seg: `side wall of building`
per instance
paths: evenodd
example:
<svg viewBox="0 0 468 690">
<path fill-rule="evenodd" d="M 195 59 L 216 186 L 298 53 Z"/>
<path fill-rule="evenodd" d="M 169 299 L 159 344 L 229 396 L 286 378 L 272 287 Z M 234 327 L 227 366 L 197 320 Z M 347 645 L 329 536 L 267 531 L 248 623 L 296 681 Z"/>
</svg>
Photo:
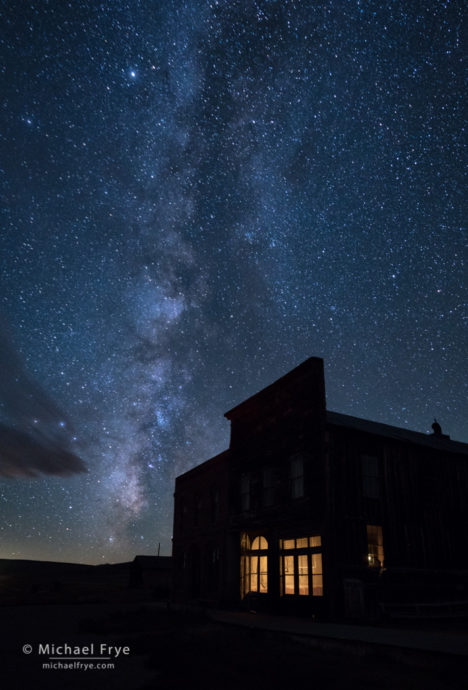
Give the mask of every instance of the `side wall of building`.
<svg viewBox="0 0 468 690">
<path fill-rule="evenodd" d="M 348 429 L 332 427 L 330 431 L 329 462 L 333 478 L 330 491 L 330 559 L 334 562 L 337 608 L 352 615 L 353 604 L 346 600 L 355 596 L 357 587 L 365 593 L 360 594 L 362 613 L 374 615 L 388 602 L 451 600 L 468 597 L 468 537 L 464 525 L 468 524 L 468 461 L 466 456 Z M 381 545 L 369 545 L 370 533 L 377 533 L 381 535 Z M 382 562 L 374 555 L 382 553 Z"/>
<path fill-rule="evenodd" d="M 228 565 L 226 551 L 226 529 L 228 521 L 228 462 L 227 453 L 223 453 L 177 478 L 175 496 L 173 539 L 174 581 L 174 594 L 177 601 L 192 600 L 221 601 L 224 596 L 224 586 Z"/>
</svg>

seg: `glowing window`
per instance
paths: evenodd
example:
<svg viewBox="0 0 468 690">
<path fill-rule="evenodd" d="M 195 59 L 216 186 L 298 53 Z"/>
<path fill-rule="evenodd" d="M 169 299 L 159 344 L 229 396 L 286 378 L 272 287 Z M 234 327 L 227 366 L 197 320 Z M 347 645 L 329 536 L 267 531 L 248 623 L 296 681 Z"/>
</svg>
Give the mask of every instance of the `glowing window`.
<svg viewBox="0 0 468 690">
<path fill-rule="evenodd" d="M 240 582 L 240 588 L 241 598 L 244 598 L 249 592 L 268 593 L 268 543 L 266 538 L 262 536 L 256 536 L 250 545 L 250 537 L 244 533 L 241 536 Z"/>
<path fill-rule="evenodd" d="M 323 583 L 322 560 L 322 553 L 311 553 L 312 561 L 312 571 L 313 593 L 314 596 L 323 596 Z"/>
<path fill-rule="evenodd" d="M 295 590 L 294 577 L 295 570 L 294 565 L 294 556 L 286 556 L 282 557 L 283 563 L 284 585 L 284 594 L 294 594 Z"/>
<path fill-rule="evenodd" d="M 265 537 L 261 536 L 259 536 L 254 539 L 251 546 L 251 550 L 259 550 L 268 549 L 268 543 Z"/>
<path fill-rule="evenodd" d="M 244 532 L 241 536 L 241 551 L 245 551 L 250 549 L 250 540 L 249 536 L 245 533 Z"/>
<path fill-rule="evenodd" d="M 369 567 L 378 568 L 383 567 L 384 561 L 384 553 L 383 544 L 382 527 L 375 525 L 367 525 L 367 537 L 368 549 L 367 558 Z"/>
<path fill-rule="evenodd" d="M 250 556 L 250 583 L 249 592 L 256 592 L 267 593 L 268 589 L 267 583 L 268 577 L 267 560 L 267 556 Z"/>
<path fill-rule="evenodd" d="M 298 555 L 297 559 L 298 563 L 298 591 L 299 595 L 309 595 L 309 568 L 308 557 L 307 553 L 302 555 Z"/>
<path fill-rule="evenodd" d="M 291 549 L 314 548 L 321 546 L 321 536 L 314 536 L 309 538 L 289 539 L 280 540 L 280 549 L 283 550 Z"/>
<path fill-rule="evenodd" d="M 319 536 L 280 540 L 280 595 L 323 596 L 323 574 L 322 567 L 321 540 Z"/>
</svg>

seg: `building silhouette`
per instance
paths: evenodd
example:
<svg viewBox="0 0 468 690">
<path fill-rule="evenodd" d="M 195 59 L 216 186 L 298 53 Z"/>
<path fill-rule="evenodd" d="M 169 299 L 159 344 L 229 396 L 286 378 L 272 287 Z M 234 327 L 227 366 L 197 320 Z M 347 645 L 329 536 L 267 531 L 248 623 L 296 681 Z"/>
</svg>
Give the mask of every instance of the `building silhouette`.
<svg viewBox="0 0 468 690">
<path fill-rule="evenodd" d="M 174 590 L 176 600 L 308 614 L 324 618 L 374 618 L 384 615 L 439 615 L 468 608 L 468 444 L 451 441 L 435 421 L 433 434 L 423 434 L 333 412 L 326 410 L 323 360 L 313 357 L 225 414 L 232 424 L 229 449 L 176 478 L 173 542 Z"/>
</svg>

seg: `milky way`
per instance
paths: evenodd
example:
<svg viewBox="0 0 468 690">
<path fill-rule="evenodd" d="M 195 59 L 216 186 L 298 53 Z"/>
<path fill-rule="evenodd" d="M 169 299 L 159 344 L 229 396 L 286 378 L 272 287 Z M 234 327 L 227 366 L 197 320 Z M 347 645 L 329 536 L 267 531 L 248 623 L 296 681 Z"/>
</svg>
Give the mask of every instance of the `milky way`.
<svg viewBox="0 0 468 690">
<path fill-rule="evenodd" d="M 328 409 L 427 432 L 435 416 L 452 439 L 468 440 L 466 417 L 466 285 L 463 263 L 467 234 L 462 222 L 464 152 L 461 2 L 367 2 L 363 0 L 321 3 L 277 1 L 135 2 L 13 2 L 2 5 L 0 147 L 1 221 L 1 318 L 26 377 L 50 404 L 47 433 L 60 457 L 72 458 L 71 472 L 50 470 L 33 478 L 14 471 L 0 481 L 0 556 L 92 562 L 127 560 L 139 553 L 170 553 L 174 477 L 228 446 L 229 430 L 222 413 L 312 355 L 325 359 Z M 14 416 L 3 398 L 0 422 L 19 444 L 35 422 Z"/>
</svg>

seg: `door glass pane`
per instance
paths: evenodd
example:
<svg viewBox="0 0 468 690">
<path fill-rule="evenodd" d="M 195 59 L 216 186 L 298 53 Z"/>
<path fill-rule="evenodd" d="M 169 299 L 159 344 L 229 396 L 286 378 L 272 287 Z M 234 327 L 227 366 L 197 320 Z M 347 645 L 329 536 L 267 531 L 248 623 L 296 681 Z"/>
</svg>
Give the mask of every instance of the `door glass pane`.
<svg viewBox="0 0 468 690">
<path fill-rule="evenodd" d="M 256 556 L 251 556 L 250 559 L 251 568 L 251 572 L 252 574 L 256 574 L 258 571 L 258 557 Z"/>
<path fill-rule="evenodd" d="M 318 553 L 316 554 L 312 554 L 312 571 L 314 575 L 317 575 L 322 574 L 322 554 Z"/>
<path fill-rule="evenodd" d="M 308 595 L 309 593 L 309 586 L 308 575 L 299 575 L 299 595 Z"/>
<path fill-rule="evenodd" d="M 299 579 L 298 577 L 299 591 L 299 595 L 308 595 L 309 591 L 308 566 L 308 555 L 298 555 L 298 571 Z"/>
<path fill-rule="evenodd" d="M 298 571 L 299 575 L 307 575 L 308 573 L 308 559 L 307 555 L 299 555 L 298 558 Z"/>
<path fill-rule="evenodd" d="M 286 575 L 285 578 L 285 588 L 284 590 L 285 594 L 294 594 L 294 576 L 292 575 Z"/>
<path fill-rule="evenodd" d="M 316 596 L 323 596 L 323 582 L 322 575 L 314 575 L 313 578 L 313 595 Z"/>
<path fill-rule="evenodd" d="M 294 583 L 294 556 L 283 556 L 284 572 L 284 594 L 294 594 L 295 590 Z"/>
<path fill-rule="evenodd" d="M 294 557 L 292 556 L 285 556 L 283 557 L 284 565 L 284 573 L 290 575 L 294 575 Z"/>
<path fill-rule="evenodd" d="M 250 580 L 250 591 L 255 592 L 258 590 L 258 575 L 257 577 L 258 569 L 258 556 L 254 556 L 250 558 L 251 569 Z"/>
</svg>

